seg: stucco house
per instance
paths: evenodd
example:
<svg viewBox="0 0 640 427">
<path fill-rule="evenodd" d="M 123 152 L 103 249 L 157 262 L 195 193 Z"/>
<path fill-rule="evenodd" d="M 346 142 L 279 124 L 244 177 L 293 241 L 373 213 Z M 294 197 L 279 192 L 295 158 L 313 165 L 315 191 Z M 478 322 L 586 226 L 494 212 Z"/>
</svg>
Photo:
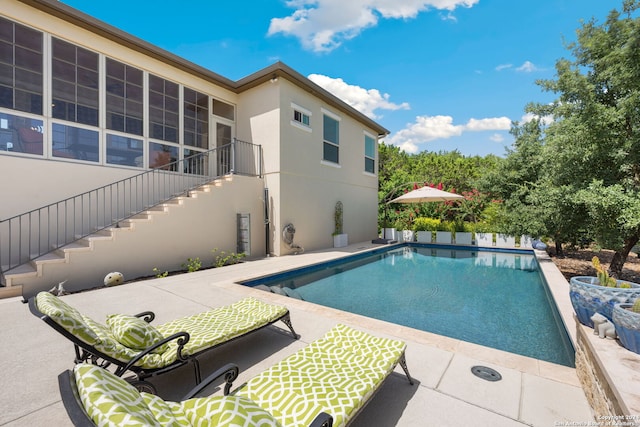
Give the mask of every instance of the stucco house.
<svg viewBox="0 0 640 427">
<path fill-rule="evenodd" d="M 47 289 L 63 280 L 69 290 L 99 286 L 108 272 L 119 271 L 128 279 L 178 269 L 189 259 L 201 258 L 203 266 L 210 265 L 215 254 L 245 252 L 249 258 L 284 255 L 333 246 L 335 204 L 342 201 L 344 232 L 353 243 L 377 237 L 377 141 L 389 131 L 280 61 L 235 82 L 54 0 L 3 0 L 0 14 L 0 282 L 0 295 L 19 294 L 22 286 Z M 295 228 L 293 244 L 285 229 L 289 223 Z"/>
</svg>

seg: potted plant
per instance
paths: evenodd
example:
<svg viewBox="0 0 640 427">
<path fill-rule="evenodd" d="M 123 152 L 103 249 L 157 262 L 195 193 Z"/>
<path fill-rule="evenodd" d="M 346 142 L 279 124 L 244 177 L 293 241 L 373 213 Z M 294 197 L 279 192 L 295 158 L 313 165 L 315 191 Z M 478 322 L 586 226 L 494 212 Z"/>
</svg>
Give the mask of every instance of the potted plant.
<svg viewBox="0 0 640 427">
<path fill-rule="evenodd" d="M 412 222 L 413 217 L 411 212 L 409 215 L 404 217 L 400 219 L 396 222 L 396 227 L 399 233 L 399 239 L 405 242 L 413 242 L 415 239 L 415 234 L 413 228 Z"/>
<path fill-rule="evenodd" d="M 469 226 L 466 222 L 460 221 L 455 221 L 455 243 L 459 245 L 472 245 L 472 234 L 471 230 Z"/>
<path fill-rule="evenodd" d="M 348 235 L 343 232 L 343 205 L 341 201 L 338 201 L 335 206 L 334 213 L 334 225 L 335 227 L 333 235 L 334 243 L 334 247 L 338 248 L 340 247 L 344 247 L 348 245 Z"/>
<path fill-rule="evenodd" d="M 382 238 L 392 240 L 397 240 L 397 231 L 389 220 L 385 219 L 382 224 Z"/>
<path fill-rule="evenodd" d="M 414 231 L 416 232 L 416 236 L 417 242 L 422 243 L 431 243 L 432 241 L 433 232 L 437 227 L 441 220 L 431 218 L 427 218 L 419 217 L 414 222 Z"/>
<path fill-rule="evenodd" d="M 506 233 L 496 233 L 496 246 L 499 247 L 515 247 L 515 236 L 510 235 Z"/>
<path fill-rule="evenodd" d="M 613 309 L 613 322 L 620 341 L 624 347 L 633 352 L 640 354 L 640 298 L 637 298 L 633 304 L 629 303 L 616 304 Z"/>
<path fill-rule="evenodd" d="M 485 224 L 477 224 L 475 232 L 475 244 L 478 246 L 489 247 L 493 247 L 493 232 L 489 230 L 488 226 Z"/>
<path fill-rule="evenodd" d="M 575 276 L 570 279 L 570 299 L 578 320 L 585 325 L 593 328 L 593 322 L 591 318 L 595 313 L 599 313 L 605 316 L 607 319 L 612 320 L 614 305 L 621 303 L 629 303 L 640 297 L 640 285 L 635 283 L 627 282 L 610 277 L 607 271 L 601 264 L 599 259 L 596 255 L 591 261 L 596 271 L 596 276 Z"/>
<path fill-rule="evenodd" d="M 452 231 L 451 223 L 444 221 L 437 226 L 436 231 L 436 243 L 443 244 L 452 244 Z"/>
</svg>

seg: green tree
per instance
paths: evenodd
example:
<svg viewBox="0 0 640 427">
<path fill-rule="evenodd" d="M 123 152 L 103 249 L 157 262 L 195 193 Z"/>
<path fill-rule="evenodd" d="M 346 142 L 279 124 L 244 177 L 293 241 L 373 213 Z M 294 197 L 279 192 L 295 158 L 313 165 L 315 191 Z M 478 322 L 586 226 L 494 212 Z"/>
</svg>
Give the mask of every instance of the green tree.
<svg viewBox="0 0 640 427">
<path fill-rule="evenodd" d="M 561 221 L 572 225 L 603 246 L 615 251 L 609 270 L 614 277 L 619 277 L 630 250 L 640 239 L 640 79 L 640 21 L 633 16 L 640 6 L 637 0 L 625 0 L 622 4 L 622 13 L 615 10 L 611 11 L 605 23 L 599 26 L 593 20 L 583 24 L 577 31 L 577 42 L 567 45 L 575 59 L 559 59 L 556 64 L 557 79 L 537 82 L 543 89 L 560 95 L 556 101 L 547 105 L 531 105 L 526 108 L 539 117 L 553 117 L 553 121 L 545 131 L 543 154 L 545 173 L 538 182 L 540 188 L 556 194 L 550 198 L 552 213 L 568 215 Z M 564 229 L 560 236 L 565 239 L 576 238 Z M 546 226 L 552 232 L 554 225 L 547 221 Z M 542 193 L 536 198 L 541 201 Z"/>
<path fill-rule="evenodd" d="M 387 205 L 388 201 L 412 189 L 426 185 L 441 186 L 444 190 L 456 192 L 460 194 L 471 193 L 475 188 L 475 184 L 486 171 L 494 169 L 501 159 L 495 155 L 466 157 L 457 151 L 436 153 L 426 151 L 416 154 L 409 154 L 402 151 L 397 147 L 380 143 L 379 151 L 379 223 L 387 222 L 392 225 L 398 221 L 407 225 L 417 217 L 427 217 L 450 220 L 458 219 L 465 212 L 474 218 L 478 217 L 477 206 L 481 204 L 476 200 L 471 201 L 461 210 L 461 203 L 427 203 L 419 205 Z M 477 199 L 481 196 L 474 192 L 470 198 Z M 482 195 L 483 201 L 486 195 Z"/>
</svg>

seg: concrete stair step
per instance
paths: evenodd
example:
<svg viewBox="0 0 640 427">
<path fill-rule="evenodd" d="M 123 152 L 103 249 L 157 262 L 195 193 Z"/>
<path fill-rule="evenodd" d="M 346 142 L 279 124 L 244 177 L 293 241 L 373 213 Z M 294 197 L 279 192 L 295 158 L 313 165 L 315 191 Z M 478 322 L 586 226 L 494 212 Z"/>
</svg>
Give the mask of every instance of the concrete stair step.
<svg viewBox="0 0 640 427">
<path fill-rule="evenodd" d="M 14 268 L 6 272 L 5 275 L 6 278 L 13 277 L 21 277 L 27 275 L 34 275 L 38 273 L 35 267 L 32 263 L 27 263 Z"/>
<path fill-rule="evenodd" d="M 91 248 L 88 244 L 84 244 L 82 240 L 79 240 L 79 241 L 72 243 L 66 245 L 57 249 L 54 253 L 59 252 L 63 252 L 61 253 L 68 252 L 87 251 L 91 250 Z"/>
</svg>

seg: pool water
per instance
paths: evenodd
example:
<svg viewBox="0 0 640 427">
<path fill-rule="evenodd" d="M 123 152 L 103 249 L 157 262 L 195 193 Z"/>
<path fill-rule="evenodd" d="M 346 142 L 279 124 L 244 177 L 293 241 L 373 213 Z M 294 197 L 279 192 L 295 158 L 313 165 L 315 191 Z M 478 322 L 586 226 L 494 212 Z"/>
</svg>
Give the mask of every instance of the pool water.
<svg viewBox="0 0 640 427">
<path fill-rule="evenodd" d="M 412 245 L 353 259 L 344 263 L 333 263 L 246 282 L 250 286 L 264 285 L 283 289 L 291 295 L 322 305 L 526 356 L 573 367 L 574 351 L 539 271 L 534 255 L 529 252 L 489 251 L 446 249 Z"/>
</svg>

